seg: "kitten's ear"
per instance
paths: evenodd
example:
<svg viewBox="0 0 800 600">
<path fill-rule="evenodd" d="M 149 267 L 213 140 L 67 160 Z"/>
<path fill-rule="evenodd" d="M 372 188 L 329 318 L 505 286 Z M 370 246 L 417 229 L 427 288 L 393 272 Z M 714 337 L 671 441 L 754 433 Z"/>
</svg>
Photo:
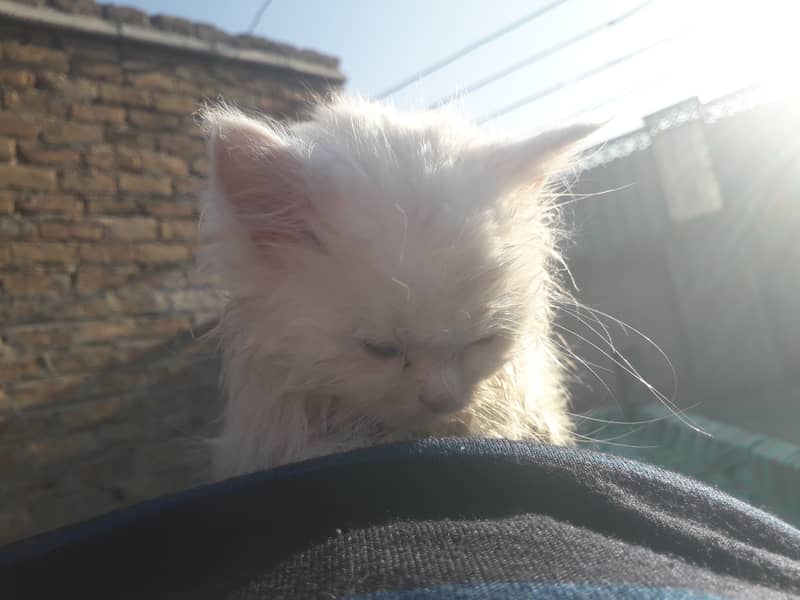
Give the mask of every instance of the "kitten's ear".
<svg viewBox="0 0 800 600">
<path fill-rule="evenodd" d="M 564 166 L 575 151 L 577 143 L 599 129 L 604 124 L 577 124 L 563 128 L 551 130 L 523 140 L 493 146 L 488 160 L 493 173 L 500 178 L 503 185 L 512 188 L 531 186 L 541 182 L 554 172 Z"/>
<path fill-rule="evenodd" d="M 211 186 L 231 210 L 236 218 L 248 231 L 253 242 L 260 247 L 282 246 L 292 242 L 316 241 L 309 222 L 310 201 L 302 173 L 302 165 L 294 152 L 288 139 L 269 126 L 236 113 L 212 111 L 203 116 L 209 136 Z"/>
</svg>

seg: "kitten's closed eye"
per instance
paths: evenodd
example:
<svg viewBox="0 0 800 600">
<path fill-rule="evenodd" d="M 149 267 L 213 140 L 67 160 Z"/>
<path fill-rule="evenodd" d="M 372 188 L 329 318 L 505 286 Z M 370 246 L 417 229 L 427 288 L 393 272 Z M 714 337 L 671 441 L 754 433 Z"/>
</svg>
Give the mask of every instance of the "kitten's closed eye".
<svg viewBox="0 0 800 600">
<path fill-rule="evenodd" d="M 396 345 L 389 343 L 382 343 L 367 341 L 362 341 L 362 346 L 368 353 L 377 358 L 388 359 L 399 357 L 402 353 L 401 348 Z"/>
<path fill-rule="evenodd" d="M 484 346 L 489 345 L 497 340 L 498 336 L 495 334 L 491 334 L 483 337 L 471 343 L 471 345 L 476 346 Z"/>
</svg>

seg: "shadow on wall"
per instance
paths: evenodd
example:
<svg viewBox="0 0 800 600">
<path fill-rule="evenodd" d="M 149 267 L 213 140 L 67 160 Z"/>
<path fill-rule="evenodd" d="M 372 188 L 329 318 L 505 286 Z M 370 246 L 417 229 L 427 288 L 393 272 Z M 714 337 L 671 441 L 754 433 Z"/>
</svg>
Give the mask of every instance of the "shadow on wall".
<svg viewBox="0 0 800 600">
<path fill-rule="evenodd" d="M 32 360 L 8 363 L 9 369 L 22 368 L 28 373 L 8 388 L 13 410 L 0 418 L 3 483 L 0 492 L 0 539 L 5 541 L 87 518 L 131 503 L 201 483 L 208 478 L 208 455 L 204 440 L 213 435 L 219 415 L 218 362 L 213 339 L 201 339 L 213 326 L 209 323 L 194 325 L 187 316 L 165 315 L 159 297 L 170 294 L 164 283 L 182 281 L 185 275 L 180 269 L 164 267 L 68 302 L 43 300 L 26 305 L 30 319 L 58 313 L 64 319 L 98 316 L 92 306 L 106 306 L 123 297 L 139 306 L 138 313 L 125 312 L 117 319 L 63 322 L 13 327 L 5 340 L 6 348 L 27 349 Z"/>
<path fill-rule="evenodd" d="M 202 481 L 207 460 L 196 440 L 212 431 L 219 412 L 214 344 L 194 339 L 215 319 L 219 303 L 212 280 L 193 273 L 198 191 L 204 189 L 208 167 L 205 144 L 191 114 L 207 101 L 223 95 L 230 103 L 279 118 L 296 118 L 304 114 L 315 96 L 343 84 L 337 59 L 250 36 L 231 36 L 209 25 L 86 0 L 0 2 L 0 357 L 0 544 Z"/>
<path fill-rule="evenodd" d="M 680 406 L 748 430 L 800 443 L 800 370 L 800 331 L 797 305 L 800 298 L 800 143 L 800 109 L 793 101 L 774 101 L 747 107 L 747 98 L 734 96 L 706 106 L 690 100 L 648 118 L 648 130 L 635 133 L 632 152 L 586 171 L 573 190 L 578 199 L 566 209 L 578 233 L 568 258 L 581 301 L 625 322 L 653 341 L 603 318 L 624 367 L 615 363 L 606 332 L 586 311 L 577 317 L 573 308 L 564 312 L 562 323 L 570 343 L 584 363 L 577 362 L 582 382 L 574 387 L 580 409 L 617 402 L 632 404 L 657 401 L 654 393 L 631 376 L 629 365 Z"/>
</svg>

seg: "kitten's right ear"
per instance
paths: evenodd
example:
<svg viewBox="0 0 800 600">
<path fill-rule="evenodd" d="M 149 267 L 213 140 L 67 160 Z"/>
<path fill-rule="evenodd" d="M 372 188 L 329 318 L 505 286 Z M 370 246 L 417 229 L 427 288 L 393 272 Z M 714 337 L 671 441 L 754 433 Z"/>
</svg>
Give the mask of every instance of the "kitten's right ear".
<svg viewBox="0 0 800 600">
<path fill-rule="evenodd" d="M 505 143 L 496 144 L 480 149 L 485 156 L 484 161 L 505 186 L 511 188 L 533 185 L 540 183 L 556 170 L 562 166 L 574 152 L 577 144 L 603 126 L 602 122 L 597 124 L 577 124 L 564 128 L 547 131 L 526 139 Z"/>
<path fill-rule="evenodd" d="M 202 115 L 209 136 L 210 174 L 213 189 L 232 211 L 237 220 L 247 229 L 253 242 L 260 247 L 283 246 L 293 242 L 316 240 L 309 223 L 310 202 L 302 171 L 302 164 L 295 154 L 288 138 L 276 129 L 235 112 L 211 110 Z"/>
</svg>

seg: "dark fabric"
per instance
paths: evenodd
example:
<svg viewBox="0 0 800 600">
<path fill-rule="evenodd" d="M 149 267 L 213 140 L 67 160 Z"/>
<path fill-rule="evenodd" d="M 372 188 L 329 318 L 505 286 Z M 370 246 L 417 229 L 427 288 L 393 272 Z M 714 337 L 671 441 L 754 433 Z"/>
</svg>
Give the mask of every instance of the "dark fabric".
<svg viewBox="0 0 800 600">
<path fill-rule="evenodd" d="M 0 551 L 0 590 L 4 597 L 154 598 L 349 598 L 361 600 L 556 598 L 800 598 L 800 533 L 781 521 L 696 482 L 652 467 L 602 454 L 503 441 L 431 440 L 357 451 L 246 476 L 141 505 L 87 523 L 23 542 Z"/>
</svg>

